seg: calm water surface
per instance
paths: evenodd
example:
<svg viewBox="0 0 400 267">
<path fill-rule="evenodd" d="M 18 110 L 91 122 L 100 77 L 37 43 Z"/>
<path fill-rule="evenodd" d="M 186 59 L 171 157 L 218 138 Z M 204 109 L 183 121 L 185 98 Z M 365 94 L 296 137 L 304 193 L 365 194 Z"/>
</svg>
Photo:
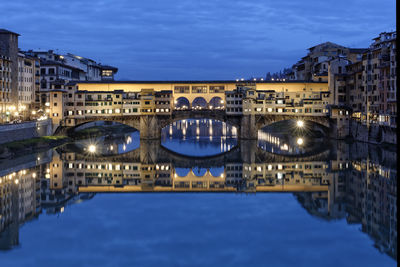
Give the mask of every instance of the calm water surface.
<svg viewBox="0 0 400 267">
<path fill-rule="evenodd" d="M 396 153 L 365 144 L 323 141 L 326 149 L 310 149 L 299 146 L 295 137 L 277 139 L 260 132 L 258 141 L 236 141 L 235 131 L 219 122 L 188 121 L 165 128 L 161 142 L 140 142 L 138 133 L 81 141 L 53 150 L 9 160 L 0 160 L 0 266 L 396 266 L 397 262 L 397 190 Z M 96 153 L 89 153 L 87 147 L 96 144 Z M 315 140 L 303 140 L 307 142 L 319 142 Z"/>
</svg>

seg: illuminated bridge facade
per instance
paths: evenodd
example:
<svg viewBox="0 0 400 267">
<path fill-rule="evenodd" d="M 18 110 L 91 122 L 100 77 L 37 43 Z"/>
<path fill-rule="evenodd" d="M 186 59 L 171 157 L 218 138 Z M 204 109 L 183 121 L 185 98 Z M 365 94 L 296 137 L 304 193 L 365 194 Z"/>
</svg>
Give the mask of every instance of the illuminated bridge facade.
<svg viewBox="0 0 400 267">
<path fill-rule="evenodd" d="M 67 85 L 62 89 L 49 92 L 48 112 L 55 126 L 68 127 L 76 127 L 85 123 L 99 120 L 119 122 L 133 127 L 139 130 L 141 139 L 159 139 L 161 135 L 161 129 L 175 121 L 190 118 L 208 118 L 227 122 L 238 129 L 238 137 L 242 139 L 257 139 L 258 130 L 266 125 L 283 120 L 298 120 L 311 121 L 331 130 L 335 137 L 346 136 L 345 122 L 350 115 L 348 110 L 338 108 L 331 105 L 333 97 L 328 90 L 328 82 L 301 82 L 297 81 L 285 82 L 238 82 L 226 81 L 192 82 L 182 81 L 180 82 L 124 82 L 102 83 L 81 83 Z"/>
</svg>

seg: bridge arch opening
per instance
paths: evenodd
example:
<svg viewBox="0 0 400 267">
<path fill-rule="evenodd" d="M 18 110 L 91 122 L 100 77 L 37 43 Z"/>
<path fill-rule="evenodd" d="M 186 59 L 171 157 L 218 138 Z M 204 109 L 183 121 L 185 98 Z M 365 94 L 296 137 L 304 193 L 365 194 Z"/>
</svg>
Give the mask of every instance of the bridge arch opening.
<svg viewBox="0 0 400 267">
<path fill-rule="evenodd" d="M 175 104 L 175 109 L 178 110 L 185 110 L 190 108 L 190 101 L 185 97 L 178 97 L 180 98 L 176 99 Z"/>
<path fill-rule="evenodd" d="M 209 104 L 209 108 L 212 109 L 223 109 L 224 107 L 224 102 L 222 98 L 217 96 L 215 97 L 214 97 L 210 100 Z"/>
<path fill-rule="evenodd" d="M 198 110 L 202 109 L 206 109 L 208 108 L 207 105 L 207 100 L 206 102 L 205 98 L 201 97 L 197 97 L 193 100 L 192 105 L 192 109 Z"/>
<path fill-rule="evenodd" d="M 279 120 L 275 121 L 269 121 L 265 123 L 260 127 L 259 126 L 260 131 L 267 132 L 279 132 L 288 134 L 299 135 L 314 137 L 325 137 L 329 136 L 329 127 L 321 122 L 313 120 L 313 118 L 299 117 L 300 118 L 295 118 Z"/>
<path fill-rule="evenodd" d="M 258 131 L 258 137 L 257 144 L 261 149 L 271 153 L 279 155 L 302 156 L 318 152 L 322 147 L 326 147 L 328 144 L 326 138 L 328 135 L 328 128 L 316 122 L 300 118 L 295 120 L 284 120 L 272 123 Z"/>
<path fill-rule="evenodd" d="M 111 130 L 109 131 L 115 130 L 120 132 L 121 130 L 127 132 L 132 132 L 139 131 L 139 125 L 130 125 L 126 123 L 117 121 L 109 120 L 90 120 L 92 121 L 87 121 L 80 123 L 76 125 L 72 128 L 73 132 L 77 132 L 90 129 L 93 130 Z"/>
<path fill-rule="evenodd" d="M 237 128 L 225 122 L 211 119 L 183 119 L 181 120 L 175 121 L 163 128 L 161 132 L 161 144 L 166 148 L 178 154 L 194 157 L 201 157 L 218 155 L 227 152 L 236 147 L 238 143 L 237 136 Z"/>
</svg>

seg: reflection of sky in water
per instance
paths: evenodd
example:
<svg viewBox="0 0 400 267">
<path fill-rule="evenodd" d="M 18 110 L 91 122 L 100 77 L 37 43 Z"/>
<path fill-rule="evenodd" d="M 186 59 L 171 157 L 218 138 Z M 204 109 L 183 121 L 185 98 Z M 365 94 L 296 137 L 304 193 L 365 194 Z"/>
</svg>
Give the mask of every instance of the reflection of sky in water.
<svg viewBox="0 0 400 267">
<path fill-rule="evenodd" d="M 107 155 L 112 155 L 125 153 L 139 148 L 140 144 L 140 133 L 137 131 L 129 133 L 123 134 L 118 136 L 114 136 L 109 139 L 102 137 L 94 142 L 100 154 Z"/>
<path fill-rule="evenodd" d="M 215 177 L 220 177 L 224 172 L 224 166 L 222 166 L 220 167 L 203 168 L 195 167 L 192 168 L 192 172 L 197 176 L 203 176 L 207 171 L 207 170 Z M 187 176 L 191 169 L 189 168 L 175 168 L 175 171 L 178 176 L 183 177 Z"/>
<path fill-rule="evenodd" d="M 137 132 L 130 133 L 126 135 L 125 134 L 125 139 L 123 143 L 118 143 L 118 153 L 123 153 L 131 151 L 137 149 L 140 145 L 140 135 L 139 131 L 135 131 Z"/>
<path fill-rule="evenodd" d="M 185 177 L 190 171 L 190 168 L 175 168 L 175 171 L 177 175 L 181 177 Z"/>
<path fill-rule="evenodd" d="M 183 120 L 172 124 L 166 127 L 162 131 L 162 145 L 171 150 L 178 153 L 191 156 L 206 156 L 219 154 L 230 150 L 237 145 L 236 132 L 236 128 L 230 126 L 223 122 L 212 120 L 201 119 L 203 120 Z"/>
</svg>

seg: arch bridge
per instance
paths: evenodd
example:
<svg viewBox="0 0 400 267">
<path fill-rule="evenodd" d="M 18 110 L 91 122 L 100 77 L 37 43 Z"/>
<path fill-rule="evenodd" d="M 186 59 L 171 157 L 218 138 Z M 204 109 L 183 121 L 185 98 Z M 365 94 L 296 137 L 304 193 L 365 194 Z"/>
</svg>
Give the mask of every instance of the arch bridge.
<svg viewBox="0 0 400 267">
<path fill-rule="evenodd" d="M 160 139 L 162 129 L 174 122 L 187 119 L 211 119 L 225 122 L 237 128 L 237 134 L 239 139 L 257 139 L 258 131 L 264 127 L 280 121 L 293 120 L 300 120 L 317 124 L 323 127 L 327 136 L 331 132 L 327 130 L 336 127 L 335 121 L 326 116 L 308 116 L 288 115 L 266 114 L 252 114 L 248 115 L 238 114 L 227 114 L 225 110 L 209 109 L 202 110 L 190 109 L 185 110 L 174 110 L 169 114 L 139 115 L 128 115 L 98 116 L 100 115 L 74 118 L 74 126 L 67 126 L 68 124 L 64 122 L 55 134 L 65 134 L 69 135 L 78 127 L 89 122 L 102 121 L 111 121 L 116 122 L 130 126 L 140 131 L 140 138 L 146 140 Z"/>
</svg>

